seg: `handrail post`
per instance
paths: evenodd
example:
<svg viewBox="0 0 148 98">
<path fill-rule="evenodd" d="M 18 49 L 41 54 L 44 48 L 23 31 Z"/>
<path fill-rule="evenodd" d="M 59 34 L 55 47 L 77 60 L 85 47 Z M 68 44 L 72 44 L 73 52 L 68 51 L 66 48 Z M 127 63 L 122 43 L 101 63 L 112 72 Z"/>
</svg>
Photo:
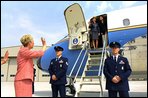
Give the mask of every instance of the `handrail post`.
<svg viewBox="0 0 148 98">
<path fill-rule="evenodd" d="M 76 65 L 82 53 L 82 52 L 85 48 L 85 41 L 81 51 L 80 52 L 74 65 L 69 75 L 70 78 Z"/>
<path fill-rule="evenodd" d="M 104 57 L 103 53 L 104 55 L 105 45 L 105 41 L 103 41 L 103 48 L 101 58 L 100 67 L 99 65 L 98 77 L 101 73 L 101 69 L 102 61 Z"/>
<path fill-rule="evenodd" d="M 73 81 L 74 83 L 76 79 L 80 70 L 80 68 L 81 68 L 83 63 L 86 56 L 87 50 L 86 50 L 83 58 L 80 65 L 75 77 L 74 81 Z"/>
</svg>

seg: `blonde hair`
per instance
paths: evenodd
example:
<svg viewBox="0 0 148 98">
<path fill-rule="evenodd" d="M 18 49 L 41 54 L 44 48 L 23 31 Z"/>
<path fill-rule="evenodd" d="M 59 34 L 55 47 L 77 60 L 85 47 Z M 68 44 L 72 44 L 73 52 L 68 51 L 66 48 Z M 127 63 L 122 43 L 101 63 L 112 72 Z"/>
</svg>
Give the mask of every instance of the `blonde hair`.
<svg viewBox="0 0 148 98">
<path fill-rule="evenodd" d="M 33 37 L 29 34 L 22 36 L 20 40 L 23 45 L 23 46 L 27 46 L 29 42 L 33 41 Z"/>
</svg>

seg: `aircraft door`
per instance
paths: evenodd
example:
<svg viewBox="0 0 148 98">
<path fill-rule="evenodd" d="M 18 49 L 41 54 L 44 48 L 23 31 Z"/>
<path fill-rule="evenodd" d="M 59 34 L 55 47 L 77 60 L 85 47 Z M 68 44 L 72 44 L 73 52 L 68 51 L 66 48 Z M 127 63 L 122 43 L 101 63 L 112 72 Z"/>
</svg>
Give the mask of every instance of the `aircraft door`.
<svg viewBox="0 0 148 98">
<path fill-rule="evenodd" d="M 87 41 L 87 33 L 86 35 L 87 29 L 86 23 L 82 9 L 79 4 L 76 3 L 72 5 L 67 8 L 64 13 L 67 25 L 69 37 L 69 49 L 78 49 L 82 48 L 82 43 L 85 41 Z"/>
<path fill-rule="evenodd" d="M 95 48 L 102 48 L 103 46 L 103 41 L 107 42 L 106 43 L 105 46 L 108 46 L 109 43 L 108 38 L 108 26 L 107 22 L 108 24 L 107 19 L 107 14 L 103 14 L 101 15 L 95 16 L 90 19 L 89 22 L 88 29 L 89 27 L 89 38 L 90 48 L 94 48 L 95 45 Z M 93 26 L 94 22 L 94 19 L 93 21 L 94 17 L 97 25 L 98 24 L 99 29 L 97 29 L 98 33 L 98 37 L 96 38 L 97 35 L 96 34 L 94 31 L 94 24 Z M 97 39 L 98 42 L 96 42 Z"/>
</svg>

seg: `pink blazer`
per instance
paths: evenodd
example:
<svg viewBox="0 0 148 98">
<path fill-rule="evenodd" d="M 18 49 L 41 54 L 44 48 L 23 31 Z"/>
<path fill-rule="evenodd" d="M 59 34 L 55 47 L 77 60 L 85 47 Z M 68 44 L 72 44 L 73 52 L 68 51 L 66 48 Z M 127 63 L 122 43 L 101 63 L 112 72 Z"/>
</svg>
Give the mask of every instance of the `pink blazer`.
<svg viewBox="0 0 148 98">
<path fill-rule="evenodd" d="M 20 49 L 17 56 L 17 72 L 15 77 L 15 81 L 20 80 L 27 79 L 31 79 L 33 82 L 33 58 L 34 58 L 38 57 L 43 56 L 44 53 L 45 52 L 41 50 L 37 51 L 31 50 L 30 49 L 26 47 L 24 47 L 20 48 Z"/>
</svg>

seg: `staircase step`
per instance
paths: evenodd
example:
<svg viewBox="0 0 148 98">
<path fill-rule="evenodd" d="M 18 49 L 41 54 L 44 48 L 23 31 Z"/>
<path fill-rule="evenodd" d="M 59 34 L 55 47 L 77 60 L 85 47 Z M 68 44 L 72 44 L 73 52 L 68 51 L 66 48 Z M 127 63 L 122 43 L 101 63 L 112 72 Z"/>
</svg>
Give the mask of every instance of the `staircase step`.
<svg viewBox="0 0 148 98">
<path fill-rule="evenodd" d="M 90 60 L 101 60 L 101 57 L 92 57 L 90 58 L 88 59 Z"/>
<path fill-rule="evenodd" d="M 100 63 L 101 59 L 100 60 L 98 59 L 88 59 L 89 64 L 90 62 L 97 63 L 97 64 Z"/>
<path fill-rule="evenodd" d="M 86 79 L 94 79 L 92 78 L 98 79 L 102 77 L 100 76 L 86 76 L 81 78 Z"/>
<path fill-rule="evenodd" d="M 92 54 L 97 54 L 95 53 L 100 54 L 102 53 L 102 50 L 92 50 L 94 51 L 91 50 L 89 51 L 88 52 Z"/>
<path fill-rule="evenodd" d="M 99 71 L 97 70 L 86 70 L 85 73 L 86 76 L 98 76 Z"/>
<path fill-rule="evenodd" d="M 95 48 L 88 49 L 91 50 L 97 50 L 101 49 L 102 51 L 103 47 L 101 47 L 94 49 Z"/>
<path fill-rule="evenodd" d="M 99 65 L 101 64 L 97 61 L 94 62 L 90 60 L 88 63 L 88 65 L 95 65 L 95 64 Z"/>
<path fill-rule="evenodd" d="M 88 56 L 93 57 L 101 57 L 102 55 L 103 54 L 94 55 L 91 54 Z"/>
<path fill-rule="evenodd" d="M 86 71 L 85 76 L 98 76 L 98 72 L 97 71 L 95 72 L 87 72 Z M 99 76 L 101 76 L 100 74 Z"/>
<path fill-rule="evenodd" d="M 89 64 L 86 66 L 100 66 L 100 64 Z"/>
<path fill-rule="evenodd" d="M 96 72 L 97 71 L 98 72 L 100 70 L 86 70 L 86 72 L 90 72 L 95 71 Z"/>
<path fill-rule="evenodd" d="M 77 93 L 100 93 L 100 91 L 80 91 Z"/>
<path fill-rule="evenodd" d="M 100 66 L 98 65 L 94 65 L 90 66 L 92 65 L 87 65 L 87 70 L 94 70 L 98 69 L 99 71 Z"/>
<path fill-rule="evenodd" d="M 100 83 L 97 83 L 100 81 L 96 82 L 83 82 L 79 85 L 100 85 Z"/>
</svg>

